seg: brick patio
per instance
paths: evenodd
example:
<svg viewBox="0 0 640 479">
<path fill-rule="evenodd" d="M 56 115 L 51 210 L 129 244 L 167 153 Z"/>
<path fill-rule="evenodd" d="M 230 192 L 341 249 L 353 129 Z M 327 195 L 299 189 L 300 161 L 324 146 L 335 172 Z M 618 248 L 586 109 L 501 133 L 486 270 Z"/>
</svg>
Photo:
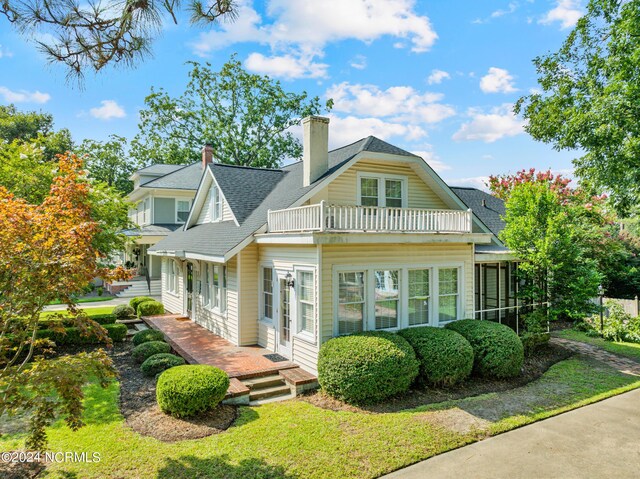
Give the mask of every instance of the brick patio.
<svg viewBox="0 0 640 479">
<path fill-rule="evenodd" d="M 281 362 L 273 362 L 263 356 L 272 352 L 258 346 L 250 346 L 238 347 L 187 318 L 180 315 L 161 315 L 141 318 L 152 328 L 162 331 L 165 335 L 169 344 L 190 364 L 203 364 L 215 366 L 226 371 L 230 378 L 244 379 L 272 374 L 276 374 L 280 371 L 299 367 L 295 364 L 287 361 Z"/>
</svg>

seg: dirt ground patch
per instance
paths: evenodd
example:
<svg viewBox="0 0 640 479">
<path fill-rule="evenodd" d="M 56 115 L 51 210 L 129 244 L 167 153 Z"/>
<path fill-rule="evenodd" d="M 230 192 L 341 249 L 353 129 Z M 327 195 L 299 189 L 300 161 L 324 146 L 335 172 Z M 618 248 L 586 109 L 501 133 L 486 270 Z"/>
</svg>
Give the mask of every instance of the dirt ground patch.
<svg viewBox="0 0 640 479">
<path fill-rule="evenodd" d="M 163 413 L 156 404 L 156 380 L 143 375 L 138 364 L 131 357 L 132 343 L 126 342 L 117 345 L 109 352 L 120 375 L 120 409 L 126 420 L 126 424 L 141 435 L 150 436 L 165 442 L 173 442 L 182 440 L 197 439 L 223 432 L 234 423 L 237 416 L 237 407 L 222 404 L 210 411 L 190 419 L 178 419 Z"/>
<path fill-rule="evenodd" d="M 516 378 L 500 380 L 472 377 L 460 384 L 447 388 L 435 388 L 413 389 L 402 395 L 374 406 L 358 407 L 350 405 L 326 395 L 320 391 L 303 396 L 298 399 L 326 409 L 379 413 L 396 412 L 420 406 L 481 395 L 488 393 L 505 391 L 525 385 L 539 378 L 554 364 L 571 356 L 571 352 L 554 344 L 541 349 L 533 356 L 526 358 L 523 368 L 523 374 Z"/>
</svg>

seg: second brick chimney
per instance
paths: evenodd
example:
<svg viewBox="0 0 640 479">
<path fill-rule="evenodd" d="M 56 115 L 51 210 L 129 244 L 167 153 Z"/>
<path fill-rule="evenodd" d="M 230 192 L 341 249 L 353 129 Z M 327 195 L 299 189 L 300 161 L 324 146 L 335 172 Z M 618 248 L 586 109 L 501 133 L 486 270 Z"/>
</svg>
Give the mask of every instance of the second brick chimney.
<svg viewBox="0 0 640 479">
<path fill-rule="evenodd" d="M 208 163 L 213 163 L 213 149 L 212 145 L 206 143 L 202 150 L 202 164 L 203 170 L 207 168 Z"/>
</svg>

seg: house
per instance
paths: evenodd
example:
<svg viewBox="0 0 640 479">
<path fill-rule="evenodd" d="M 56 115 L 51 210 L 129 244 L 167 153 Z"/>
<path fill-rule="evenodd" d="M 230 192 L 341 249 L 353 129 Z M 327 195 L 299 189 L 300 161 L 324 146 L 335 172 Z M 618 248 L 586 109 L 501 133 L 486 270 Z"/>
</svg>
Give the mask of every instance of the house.
<svg viewBox="0 0 640 479">
<path fill-rule="evenodd" d="M 238 346 L 257 344 L 286 357 L 315 375 L 320 345 L 332 337 L 367 330 L 390 330 L 423 325 L 441 326 L 448 322 L 472 316 L 498 320 L 509 315 L 515 275 L 511 255 L 497 237 L 501 225 L 499 201 L 478 190 L 449 188 L 422 158 L 372 136 L 328 152 L 329 119 L 309 116 L 303 120 L 303 160 L 277 169 L 250 168 L 209 162 L 199 185 L 185 224 L 148 249 L 149 254 L 161 260 L 163 302 L 167 310 L 185 316 Z"/>
<path fill-rule="evenodd" d="M 150 294 L 161 295 L 161 259 L 148 254 L 147 250 L 170 233 L 182 227 L 188 217 L 192 202 L 207 164 L 200 161 L 189 165 L 154 164 L 136 171 L 130 178 L 134 184 L 134 189 L 128 196 L 128 200 L 136 206 L 129 211 L 129 218 L 136 227 L 122 232 L 133 240 L 126 248 L 121 261 L 137 271 L 137 275 L 129 281 L 111 283 L 107 287 L 109 291 L 123 297 L 130 297 Z M 204 161 L 212 161 L 212 147 L 205 147 Z"/>
</svg>

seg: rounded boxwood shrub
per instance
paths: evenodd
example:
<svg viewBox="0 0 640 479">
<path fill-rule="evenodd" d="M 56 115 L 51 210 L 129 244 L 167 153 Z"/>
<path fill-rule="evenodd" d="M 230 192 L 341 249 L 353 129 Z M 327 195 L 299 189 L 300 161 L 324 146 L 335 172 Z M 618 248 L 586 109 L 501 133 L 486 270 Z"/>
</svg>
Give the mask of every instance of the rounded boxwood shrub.
<svg viewBox="0 0 640 479">
<path fill-rule="evenodd" d="M 160 353 L 169 353 L 171 349 L 170 345 L 162 341 L 150 341 L 141 344 L 135 347 L 132 352 L 132 356 L 135 361 L 139 363 L 143 362 L 152 355 Z"/>
<path fill-rule="evenodd" d="M 145 329 L 135 334 L 132 338 L 133 344 L 137 346 L 146 342 L 153 341 L 164 341 L 164 335 L 161 331 L 152 329 Z"/>
<path fill-rule="evenodd" d="M 454 331 L 436 327 L 425 326 L 406 329 L 399 332 L 413 348 L 420 363 L 420 379 L 427 384 L 442 386 L 452 385 L 467 378 L 472 372 L 474 360 L 474 352 L 469 342 L 461 335 Z"/>
<path fill-rule="evenodd" d="M 414 351 L 405 339 L 395 334 L 386 332 L 372 332 L 334 338 L 324 343 L 320 349 L 318 360 L 318 379 L 321 386 L 327 394 L 349 403 L 358 404 L 368 404 L 375 403 L 408 390 L 411 384 L 418 374 L 418 363 Z"/>
<path fill-rule="evenodd" d="M 121 304 L 114 307 L 112 314 L 118 319 L 125 319 L 135 316 L 135 310 L 130 306 L 126 304 Z"/>
<path fill-rule="evenodd" d="M 161 303 L 154 300 L 146 301 L 139 304 L 137 310 L 137 317 L 158 315 L 164 313 L 164 305 Z"/>
<path fill-rule="evenodd" d="M 177 366 L 184 365 L 185 361 L 182 357 L 169 353 L 159 353 L 151 356 L 144 361 L 141 366 L 141 370 L 146 376 L 153 377 L 162 372 L 170 368 Z"/>
<path fill-rule="evenodd" d="M 176 417 L 190 417 L 202 412 L 213 408 L 219 404 L 225 396 L 229 385 L 229 376 L 223 371 L 215 367 L 206 365 L 181 365 L 166 370 L 159 376 L 156 388 L 156 394 L 157 402 L 161 410 Z"/>
<path fill-rule="evenodd" d="M 524 352 L 522 342 L 515 332 L 508 326 L 493 322 L 471 319 L 449 322 L 445 328 L 458 332 L 468 340 L 474 350 L 474 372 L 482 376 L 501 378 L 515 377 L 519 375 L 524 361 Z"/>
<path fill-rule="evenodd" d="M 132 298 L 129 302 L 129 305 L 134 309 L 132 310 L 137 311 L 137 309 L 140 303 L 147 301 L 155 301 L 154 298 L 149 297 L 145 296 L 138 296 L 140 297 L 136 297 Z"/>
</svg>

